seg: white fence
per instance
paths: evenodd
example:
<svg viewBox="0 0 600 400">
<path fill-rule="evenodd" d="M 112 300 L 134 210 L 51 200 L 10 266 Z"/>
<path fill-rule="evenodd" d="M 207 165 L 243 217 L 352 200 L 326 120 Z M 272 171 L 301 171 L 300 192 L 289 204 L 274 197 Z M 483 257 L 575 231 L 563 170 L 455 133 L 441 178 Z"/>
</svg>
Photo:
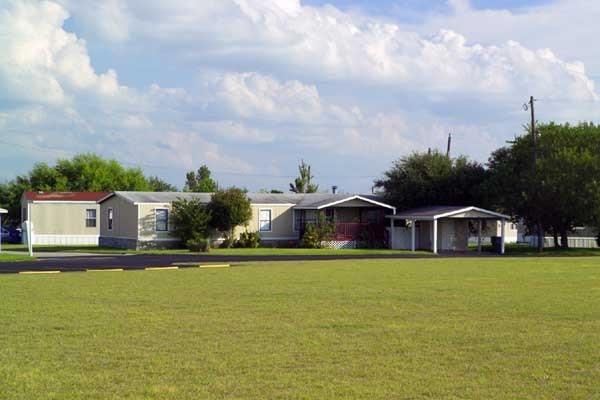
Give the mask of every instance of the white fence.
<svg viewBox="0 0 600 400">
<path fill-rule="evenodd" d="M 568 248 L 598 248 L 597 238 L 593 237 L 568 237 Z M 534 247 L 537 247 L 537 236 L 524 236 L 524 241 Z M 544 239 L 544 247 L 554 247 L 554 241 L 553 237 L 546 236 Z M 559 243 L 562 243 L 560 236 L 559 238 Z"/>
</svg>

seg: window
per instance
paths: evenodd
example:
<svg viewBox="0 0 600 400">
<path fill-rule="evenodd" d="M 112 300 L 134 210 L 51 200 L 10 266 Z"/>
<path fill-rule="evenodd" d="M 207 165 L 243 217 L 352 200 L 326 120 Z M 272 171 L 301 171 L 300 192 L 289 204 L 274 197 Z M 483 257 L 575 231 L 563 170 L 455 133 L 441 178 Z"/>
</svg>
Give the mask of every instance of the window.
<svg viewBox="0 0 600 400">
<path fill-rule="evenodd" d="M 107 218 L 107 222 L 108 230 L 112 230 L 113 228 L 113 208 L 108 208 Z"/>
<path fill-rule="evenodd" d="M 155 212 L 156 222 L 155 229 L 157 232 L 160 231 L 168 231 L 168 209 L 156 209 Z"/>
<path fill-rule="evenodd" d="M 86 209 L 86 217 L 85 224 L 86 222 L 86 227 L 96 227 L 96 210 L 94 209 Z"/>
<path fill-rule="evenodd" d="M 304 215 L 304 210 L 299 210 L 295 209 L 294 212 L 294 227 L 293 225 L 294 232 L 298 232 L 302 227 L 303 229 Z"/>
<path fill-rule="evenodd" d="M 259 231 L 264 232 L 270 232 L 271 230 L 271 210 L 269 209 L 261 209 L 259 212 Z"/>
</svg>

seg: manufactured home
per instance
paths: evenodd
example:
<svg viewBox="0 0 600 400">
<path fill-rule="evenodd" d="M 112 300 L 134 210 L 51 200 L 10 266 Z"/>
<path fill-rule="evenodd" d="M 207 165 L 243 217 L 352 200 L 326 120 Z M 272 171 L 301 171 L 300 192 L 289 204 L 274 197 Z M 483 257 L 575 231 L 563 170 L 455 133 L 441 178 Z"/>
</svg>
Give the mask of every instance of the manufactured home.
<svg viewBox="0 0 600 400">
<path fill-rule="evenodd" d="M 355 194 L 351 195 L 318 193 L 310 194 L 284 194 L 248 193 L 252 209 L 252 217 L 247 226 L 240 226 L 236 231 L 237 235 L 245 230 L 258 233 L 264 245 L 279 245 L 284 246 L 297 245 L 307 225 L 316 221 L 317 212 L 321 211 L 334 224 L 334 236 L 325 245 L 337 248 L 351 248 L 362 244 L 383 247 L 390 245 L 384 216 L 395 213 L 395 208 L 383 202 L 380 196 Z M 107 195 L 100 199 L 100 237 L 99 242 L 101 246 L 132 249 L 181 246 L 180 240 L 171 234 L 173 226 L 170 216 L 173 201 L 180 199 L 190 199 L 197 198 L 208 205 L 212 194 L 206 193 L 172 192 L 130 192 L 118 191 Z"/>
<path fill-rule="evenodd" d="M 21 199 L 21 222 L 28 221 L 32 222 L 32 244 L 37 245 L 99 245 L 100 226 L 98 220 L 100 207 L 97 202 L 109 193 L 103 192 L 41 192 L 25 191 Z"/>
</svg>

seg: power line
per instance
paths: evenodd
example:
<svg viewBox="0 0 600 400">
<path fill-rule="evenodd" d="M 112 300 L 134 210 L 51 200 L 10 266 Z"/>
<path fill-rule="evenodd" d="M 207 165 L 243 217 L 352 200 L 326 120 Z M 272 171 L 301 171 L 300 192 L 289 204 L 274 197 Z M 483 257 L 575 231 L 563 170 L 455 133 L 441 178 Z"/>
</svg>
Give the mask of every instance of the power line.
<svg viewBox="0 0 600 400">
<path fill-rule="evenodd" d="M 283 174 L 253 173 L 248 173 L 236 171 L 218 170 L 210 170 L 213 174 L 234 176 L 247 177 L 283 178 L 288 179 L 292 179 L 298 176 L 294 174 L 287 175 Z M 74 155 L 74 152 L 53 148 L 43 148 L 31 145 L 27 145 L 0 140 L 1 144 L 20 147 L 26 149 L 46 152 L 58 154 L 66 154 Z M 377 176 L 371 175 L 320 175 L 319 179 L 373 179 Z M 174 168 L 170 166 L 144 163 L 137 163 L 125 161 L 118 161 L 124 164 L 139 167 L 168 170 L 172 170 Z"/>
</svg>

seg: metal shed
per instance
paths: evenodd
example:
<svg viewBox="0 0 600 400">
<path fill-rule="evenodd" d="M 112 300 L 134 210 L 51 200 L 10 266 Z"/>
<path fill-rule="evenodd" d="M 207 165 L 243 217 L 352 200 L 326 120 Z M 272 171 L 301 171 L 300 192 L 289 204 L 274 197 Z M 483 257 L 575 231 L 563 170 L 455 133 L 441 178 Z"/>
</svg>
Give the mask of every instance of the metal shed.
<svg viewBox="0 0 600 400">
<path fill-rule="evenodd" d="M 510 218 L 509 216 L 474 206 L 433 206 L 413 209 L 400 212 L 396 215 L 387 216 L 390 220 L 390 243 L 392 248 L 414 250 L 419 249 L 427 249 L 437 254 L 438 250 L 449 251 L 468 251 L 469 221 L 476 222 L 478 230 L 478 251 L 481 251 L 481 245 L 482 221 L 488 220 L 501 221 L 501 245 L 500 252 L 504 255 L 505 245 L 505 230 L 506 220 Z M 406 221 L 406 227 L 402 228 L 395 227 L 394 221 Z"/>
</svg>

